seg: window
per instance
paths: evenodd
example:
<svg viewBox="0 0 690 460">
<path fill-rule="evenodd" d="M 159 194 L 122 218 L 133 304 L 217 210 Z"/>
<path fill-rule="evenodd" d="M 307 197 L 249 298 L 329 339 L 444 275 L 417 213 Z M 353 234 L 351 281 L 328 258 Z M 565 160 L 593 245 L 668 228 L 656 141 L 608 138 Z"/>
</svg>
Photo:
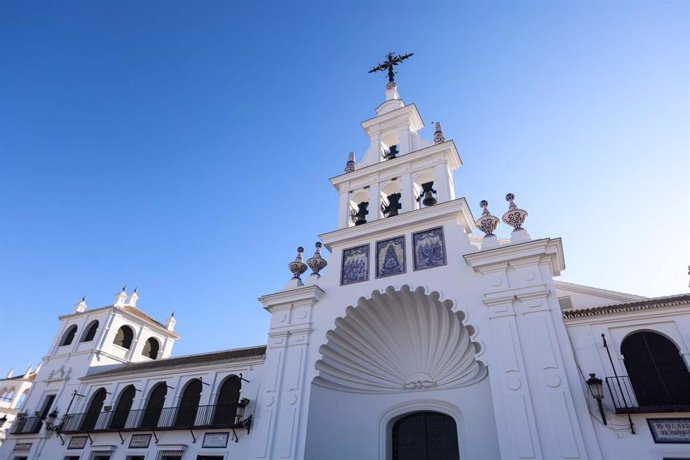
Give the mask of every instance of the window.
<svg viewBox="0 0 690 460">
<path fill-rule="evenodd" d="M 10 389 L 5 389 L 2 391 L 0 391 L 0 401 L 10 401 L 14 398 L 15 394 L 15 389 L 13 388 L 8 388 Z"/>
<path fill-rule="evenodd" d="M 159 349 L 159 343 L 155 338 L 151 337 L 145 343 L 142 351 L 142 355 L 148 357 L 152 359 L 156 359 L 158 355 Z"/>
<path fill-rule="evenodd" d="M 166 382 L 158 382 L 152 389 L 149 396 L 140 425 L 140 428 L 154 428 L 158 427 L 158 423 L 164 406 L 165 399 L 167 392 L 167 386 Z"/>
<path fill-rule="evenodd" d="M 186 428 L 193 426 L 195 422 L 201 395 L 202 386 L 201 379 L 196 378 L 190 381 L 189 381 L 184 390 L 175 421 L 175 427 Z"/>
<path fill-rule="evenodd" d="M 63 460 L 79 460 L 80 458 L 79 456 L 71 455 L 67 456 L 65 456 Z"/>
<path fill-rule="evenodd" d="M 237 405 L 240 397 L 241 381 L 237 375 L 231 375 L 222 384 L 219 391 L 213 419 L 213 425 L 228 427 L 234 425 L 237 411 Z"/>
<path fill-rule="evenodd" d="M 105 453 L 100 453 L 96 452 L 92 454 L 91 460 L 110 460 L 111 458 L 111 454 Z"/>
<path fill-rule="evenodd" d="M 95 320 L 88 325 L 86 330 L 83 336 L 82 337 L 81 342 L 88 342 L 92 341 L 95 337 L 97 330 L 99 326 L 99 321 Z"/>
<path fill-rule="evenodd" d="M 40 415 L 41 419 L 45 419 L 47 415 L 48 415 L 53 404 L 55 400 L 56 396 L 55 394 L 51 394 L 46 396 L 43 402 L 42 408 L 40 411 Z"/>
<path fill-rule="evenodd" d="M 198 455 L 197 458 L 197 460 L 224 460 L 224 456 L 220 455 Z"/>
<path fill-rule="evenodd" d="M 122 326 L 118 331 L 114 340 L 113 343 L 124 348 L 129 349 L 131 348 L 133 337 L 133 332 L 131 328 L 127 326 Z"/>
<path fill-rule="evenodd" d="M 134 385 L 128 385 L 121 393 L 115 408 L 111 415 L 109 427 L 111 428 L 118 429 L 124 428 L 128 419 L 135 395 L 136 391 Z"/>
<path fill-rule="evenodd" d="M 145 456 L 143 455 L 130 455 L 126 457 L 126 460 L 145 460 Z"/>
<path fill-rule="evenodd" d="M 81 431 L 91 431 L 95 428 L 103 406 L 106 396 L 106 390 L 103 388 L 99 388 L 92 397 L 86 413 L 85 412 L 81 427 Z"/>
<path fill-rule="evenodd" d="M 64 334 L 60 342 L 59 346 L 63 346 L 70 345 L 73 341 L 77 331 L 77 326 L 75 325 L 71 325 Z"/>
<path fill-rule="evenodd" d="M 459 453 L 456 423 L 453 418 L 447 415 L 435 412 L 418 412 L 404 416 L 395 422 L 392 429 L 392 460 L 459 460 Z"/>
<path fill-rule="evenodd" d="M 625 366 L 639 406 L 690 405 L 690 374 L 676 345 L 664 336 L 654 332 L 643 331 L 634 333 L 625 338 L 621 346 L 621 352 L 624 357 Z"/>
</svg>

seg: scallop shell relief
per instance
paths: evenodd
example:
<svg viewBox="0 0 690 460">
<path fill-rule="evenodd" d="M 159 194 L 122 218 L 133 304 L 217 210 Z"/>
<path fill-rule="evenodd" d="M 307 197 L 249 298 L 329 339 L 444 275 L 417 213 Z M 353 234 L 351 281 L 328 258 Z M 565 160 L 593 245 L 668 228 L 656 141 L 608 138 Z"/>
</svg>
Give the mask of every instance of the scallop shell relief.
<svg viewBox="0 0 690 460">
<path fill-rule="evenodd" d="M 470 340 L 474 328 L 462 324 L 463 312 L 452 312 L 453 302 L 449 300 L 441 301 L 438 292 L 426 294 L 424 288 L 419 287 L 413 291 L 405 284 L 400 290 L 390 287 L 383 293 L 374 290 L 370 299 L 360 298 L 357 307 L 348 307 L 345 317 L 336 319 L 336 328 L 327 333 L 327 343 L 320 348 L 322 358 L 315 364 L 319 374 L 313 381 L 317 385 L 343 391 L 366 393 L 393 393 L 413 390 L 454 388 L 473 384 L 483 379 L 487 374 L 487 368 L 475 358 L 480 346 Z"/>
</svg>

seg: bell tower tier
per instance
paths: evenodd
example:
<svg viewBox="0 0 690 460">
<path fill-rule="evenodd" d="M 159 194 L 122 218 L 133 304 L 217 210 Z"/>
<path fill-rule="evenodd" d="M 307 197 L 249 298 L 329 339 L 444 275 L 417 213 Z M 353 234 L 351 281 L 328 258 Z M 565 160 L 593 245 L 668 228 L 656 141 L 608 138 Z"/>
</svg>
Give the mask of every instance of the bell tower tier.
<svg viewBox="0 0 690 460">
<path fill-rule="evenodd" d="M 418 131 L 424 126 L 415 104 L 406 105 L 398 96 L 397 87 L 394 83 L 388 85 L 386 92 L 387 100 L 377 108 L 377 116 L 361 124 L 370 140 L 370 144 L 361 161 L 353 167 L 348 167 L 345 174 L 331 178 L 331 182 L 339 194 L 338 228 L 342 229 L 390 217 L 455 199 L 453 174 L 462 164 L 457 148 L 452 140 L 446 141 L 442 133 L 440 124 L 436 122 L 436 134 L 434 143 L 420 138 Z"/>
</svg>

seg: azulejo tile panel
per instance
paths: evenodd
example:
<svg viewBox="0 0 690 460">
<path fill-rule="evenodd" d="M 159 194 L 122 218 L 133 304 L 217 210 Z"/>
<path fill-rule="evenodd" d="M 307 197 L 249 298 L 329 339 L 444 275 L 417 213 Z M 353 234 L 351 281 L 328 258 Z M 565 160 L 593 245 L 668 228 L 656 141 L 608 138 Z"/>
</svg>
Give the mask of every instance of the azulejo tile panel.
<svg viewBox="0 0 690 460">
<path fill-rule="evenodd" d="M 405 273 L 405 240 L 404 235 L 386 240 L 376 242 L 376 277 L 380 278 Z"/>
<path fill-rule="evenodd" d="M 345 285 L 369 280 L 369 244 L 357 247 L 343 250 L 341 277 L 341 285 Z"/>
<path fill-rule="evenodd" d="M 446 256 L 444 236 L 442 227 L 432 229 L 415 233 L 413 233 L 413 246 L 414 270 L 421 270 L 446 265 Z"/>
</svg>

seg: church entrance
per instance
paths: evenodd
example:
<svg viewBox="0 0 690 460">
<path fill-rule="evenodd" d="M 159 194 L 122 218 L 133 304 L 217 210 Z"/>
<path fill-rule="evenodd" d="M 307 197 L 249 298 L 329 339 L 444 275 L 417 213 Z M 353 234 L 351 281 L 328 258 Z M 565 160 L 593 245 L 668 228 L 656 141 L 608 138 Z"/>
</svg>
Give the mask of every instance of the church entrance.
<svg viewBox="0 0 690 460">
<path fill-rule="evenodd" d="M 416 412 L 405 416 L 396 421 L 392 430 L 392 460 L 459 460 L 458 437 L 456 423 L 452 417 L 438 412 Z"/>
</svg>

